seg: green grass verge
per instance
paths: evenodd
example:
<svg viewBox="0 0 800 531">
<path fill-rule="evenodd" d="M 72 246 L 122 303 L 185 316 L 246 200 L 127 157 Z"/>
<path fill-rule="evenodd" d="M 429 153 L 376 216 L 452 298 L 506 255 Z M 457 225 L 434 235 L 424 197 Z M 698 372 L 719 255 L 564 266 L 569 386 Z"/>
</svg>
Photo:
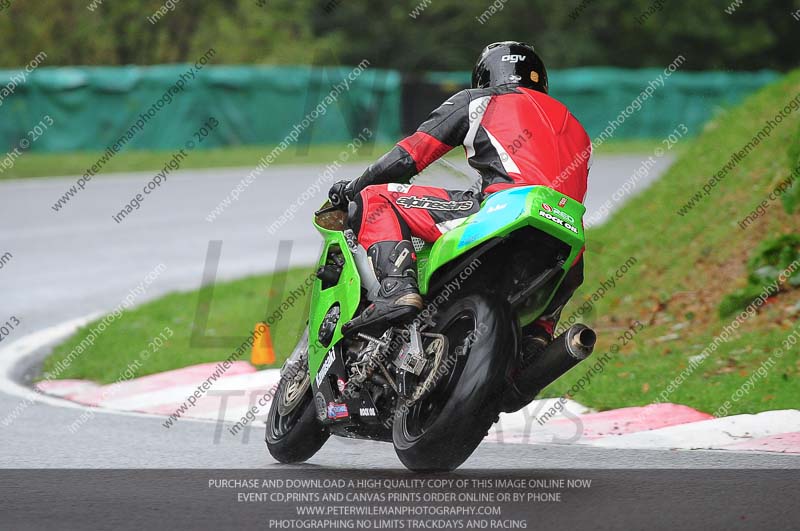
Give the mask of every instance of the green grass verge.
<svg viewBox="0 0 800 531">
<path fill-rule="evenodd" d="M 678 216 L 677 210 L 746 143 L 800 88 L 800 72 L 794 73 L 708 125 L 700 137 L 691 141 L 675 165 L 645 193 L 630 200 L 607 224 L 588 233 L 586 282 L 563 314 L 567 317 L 632 255 L 637 261 L 582 320 L 591 322 L 599 330 L 598 357 L 619 346 L 606 365 L 572 398 L 598 409 L 650 404 L 690 366 L 690 359 L 704 350 L 730 321 L 718 318 L 718 306 L 727 293 L 747 285 L 747 260 L 763 238 L 792 233 L 800 226 L 798 216 L 786 214 L 778 202 L 745 231 L 736 224 L 765 198 L 778 182 L 789 174 L 785 147 L 795 141 L 799 114 L 788 119 L 686 216 Z M 718 350 L 686 375 L 666 399 L 713 413 L 728 400 L 730 414 L 800 406 L 799 364 L 796 350 L 776 359 L 772 354 L 795 328 L 800 310 L 800 289 L 776 296 L 759 314 L 746 320 Z M 228 357 L 239 342 L 217 348 L 192 348 L 189 340 L 199 293 L 172 294 L 125 313 L 58 377 L 86 378 L 111 383 L 167 325 L 175 334 L 136 374 L 141 375 Z M 272 299 L 273 312 L 284 296 L 270 292 L 271 276 L 259 276 L 216 285 L 206 336 L 246 338 L 254 323 L 264 318 L 264 304 Z M 305 319 L 299 304 L 272 328 L 279 362 L 288 354 Z M 589 366 L 578 366 L 545 391 L 546 397 L 566 394 L 586 372 Z M 86 328 L 58 347 L 45 364 L 45 371 L 54 367 L 85 337 Z M 308 271 L 285 272 L 287 289 L 301 285 Z M 645 326 L 626 345 L 617 340 L 637 320 Z M 750 380 L 752 391 L 730 400 Z M 758 370 L 767 359 L 773 361 L 767 371 Z M 646 152 L 657 146 L 644 144 Z"/>
<path fill-rule="evenodd" d="M 171 294 L 124 312 L 105 329 L 87 349 L 78 347 L 99 321 L 90 323 L 57 347 L 44 364 L 42 373 L 50 373 L 58 379 L 77 378 L 109 383 L 116 382 L 132 363 L 137 377 L 200 363 L 218 361 L 228 358 L 253 331 L 254 324 L 272 315 L 287 298 L 289 290 L 302 286 L 312 271 L 298 269 L 273 275 L 256 276 L 215 285 L 208 309 L 208 320 L 202 343 L 223 342 L 220 346 L 192 346 L 191 338 L 199 302 L 208 292 L 197 291 Z M 279 366 L 292 349 L 306 319 L 305 301 L 300 301 L 284 312 L 270 329 Z M 156 352 L 149 344 L 164 331 L 166 326 L 173 332 L 170 338 Z M 57 369 L 59 362 L 72 359 L 65 369 Z M 249 348 L 240 359 L 250 361 Z M 149 349 L 149 355 L 141 355 Z"/>
<path fill-rule="evenodd" d="M 0 173 L 0 179 L 8 179 L 76 175 L 81 175 L 104 154 L 97 152 L 76 152 L 72 153 L 26 153 L 16 160 L 13 167 Z M 194 151 L 181 162 L 181 169 L 201 169 L 227 167 L 255 167 L 261 158 L 269 154 L 275 148 L 271 146 L 244 146 Z M 100 175 L 121 172 L 150 171 L 159 171 L 173 156 L 174 150 L 158 151 L 142 151 L 122 152 L 109 161 L 103 168 Z M 275 159 L 274 164 L 327 164 L 339 158 L 340 153 L 345 149 L 345 145 L 312 145 L 306 151 L 303 147 L 292 146 Z M 350 161 L 371 161 L 389 149 L 389 145 L 363 146 L 356 154 L 351 154 Z"/>
<path fill-rule="evenodd" d="M 666 150 L 667 146 L 663 143 L 663 139 L 612 139 L 598 146 L 594 154 L 595 156 L 612 155 L 652 155 L 655 149 L 660 147 Z M 671 146 L 670 153 L 678 155 L 684 151 L 685 145 L 682 143 L 678 143 Z"/>
<path fill-rule="evenodd" d="M 81 175 L 104 154 L 97 152 L 51 153 L 34 153 L 25 154 L 17 159 L 12 167 L 0 173 L 0 180 L 75 175 Z M 181 162 L 181 169 L 202 169 L 228 167 L 252 167 L 273 150 L 274 146 L 244 146 L 195 151 Z M 173 157 L 174 151 L 142 151 L 121 152 L 106 164 L 99 175 L 122 172 L 159 171 Z M 327 164 L 338 158 L 345 145 L 312 145 L 306 150 L 293 145 L 278 157 L 273 164 Z M 598 154 L 627 154 L 650 153 L 659 145 L 660 140 L 614 140 L 603 144 Z M 384 144 L 363 147 L 350 157 L 350 162 L 371 162 L 390 149 L 391 145 Z M 459 149 L 448 156 L 464 157 Z"/>
</svg>

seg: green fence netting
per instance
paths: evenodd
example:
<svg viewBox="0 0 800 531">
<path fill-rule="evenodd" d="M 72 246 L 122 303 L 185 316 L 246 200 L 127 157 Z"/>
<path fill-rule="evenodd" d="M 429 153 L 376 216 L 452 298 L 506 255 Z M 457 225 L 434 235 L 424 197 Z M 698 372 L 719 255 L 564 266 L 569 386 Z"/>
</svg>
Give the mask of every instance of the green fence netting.
<svg viewBox="0 0 800 531">
<path fill-rule="evenodd" d="M 347 142 L 368 126 L 377 142 L 394 142 L 400 137 L 402 76 L 396 71 L 351 67 L 208 66 L 190 76 L 191 65 L 165 65 L 145 67 L 41 67 L 21 80 L 21 71 L 0 70 L 0 142 L 8 152 L 47 114 L 55 123 L 31 144 L 29 149 L 45 152 L 103 150 L 127 134 L 124 149 L 174 149 L 182 147 L 210 116 L 221 123 L 199 148 L 248 144 L 277 145 L 317 110 L 317 117 L 300 129 L 297 145 Z M 661 138 L 683 122 L 694 135 L 720 109 L 736 103 L 749 93 L 778 78 L 777 72 L 677 72 L 668 77 L 614 132 L 614 138 Z M 551 72 L 550 76 L 551 94 L 568 105 L 594 138 L 663 71 L 659 69 L 629 70 L 610 68 L 584 68 Z M 454 92 L 469 83 L 469 72 L 429 73 L 424 81 L 440 85 L 444 92 Z M 182 90 L 177 91 L 176 83 L 183 79 Z"/>
<path fill-rule="evenodd" d="M 55 124 L 30 146 L 37 151 L 103 150 L 132 129 L 136 132 L 125 143 L 125 149 L 170 149 L 183 147 L 210 116 L 216 118 L 221 124 L 198 148 L 246 144 L 279 144 L 294 130 L 297 144 L 318 143 L 344 143 L 359 135 L 363 127 L 370 127 L 377 142 L 394 142 L 399 134 L 400 77 L 398 72 L 367 68 L 361 72 L 357 67 L 279 67 L 223 66 L 207 67 L 189 76 L 190 66 L 38 68 L 24 82 L 14 87 L 13 77 L 22 75 L 15 71 L 0 71 L 0 96 L 4 87 L 11 87 L 13 93 L 3 98 L 0 108 L 0 141 L 4 147 L 14 146 L 46 114 Z M 175 84 L 182 80 L 182 90 Z"/>
<path fill-rule="evenodd" d="M 663 69 L 625 69 L 590 67 L 549 72 L 550 95 L 564 102 L 594 138 L 607 128 L 609 121 L 616 121 L 622 125 L 614 125 L 613 138 L 663 138 L 683 122 L 693 136 L 698 134 L 704 123 L 721 110 L 737 103 L 749 94 L 780 77 L 779 73 L 773 71 L 745 72 L 689 72 L 679 71 L 666 75 Z M 471 79 L 468 72 L 431 72 L 426 77 L 426 81 L 442 85 L 449 92 L 468 85 Z M 630 109 L 634 111 L 620 120 L 620 113 L 631 105 L 639 97 L 639 102 Z M 639 95 L 651 85 L 650 94 L 643 98 Z"/>
</svg>

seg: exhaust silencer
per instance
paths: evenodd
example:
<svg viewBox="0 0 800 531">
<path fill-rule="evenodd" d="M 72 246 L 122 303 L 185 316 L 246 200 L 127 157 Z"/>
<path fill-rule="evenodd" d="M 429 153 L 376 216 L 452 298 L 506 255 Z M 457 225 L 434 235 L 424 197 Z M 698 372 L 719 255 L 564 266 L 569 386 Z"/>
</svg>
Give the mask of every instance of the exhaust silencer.
<svg viewBox="0 0 800 531">
<path fill-rule="evenodd" d="M 512 412 L 522 408 L 532 400 L 545 388 L 592 353 L 597 339 L 596 334 L 591 328 L 581 324 L 576 324 L 552 341 L 545 349 L 524 361 L 522 366 L 516 371 L 510 386 L 503 399 L 503 411 Z"/>
</svg>

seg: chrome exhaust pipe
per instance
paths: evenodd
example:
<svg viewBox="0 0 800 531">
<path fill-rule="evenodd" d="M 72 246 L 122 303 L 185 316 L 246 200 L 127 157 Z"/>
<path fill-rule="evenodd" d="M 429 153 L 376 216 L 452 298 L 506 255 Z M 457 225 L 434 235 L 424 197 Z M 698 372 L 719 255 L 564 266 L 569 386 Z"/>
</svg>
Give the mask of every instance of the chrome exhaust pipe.
<svg viewBox="0 0 800 531">
<path fill-rule="evenodd" d="M 564 333 L 553 340 L 547 347 L 524 362 L 512 375 L 510 385 L 503 398 L 502 410 L 506 412 L 511 412 L 519 410 L 535 398 L 542 390 L 576 365 L 588 357 L 593 351 L 597 338 L 596 333 L 590 328 L 582 324 L 575 324 Z"/>
<path fill-rule="evenodd" d="M 566 333 L 558 338 L 565 336 L 566 347 L 570 355 L 580 361 L 587 358 L 593 351 L 597 338 L 596 333 L 590 328 L 581 324 L 577 324 L 568 329 Z"/>
</svg>

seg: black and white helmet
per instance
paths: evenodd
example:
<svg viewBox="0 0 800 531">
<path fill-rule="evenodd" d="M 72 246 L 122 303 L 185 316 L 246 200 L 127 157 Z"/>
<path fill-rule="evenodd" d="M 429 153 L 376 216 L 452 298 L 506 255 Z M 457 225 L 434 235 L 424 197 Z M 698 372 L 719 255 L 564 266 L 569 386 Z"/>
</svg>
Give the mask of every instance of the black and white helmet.
<svg viewBox="0 0 800 531">
<path fill-rule="evenodd" d="M 532 46 L 525 43 L 514 41 L 504 41 L 490 44 L 484 48 L 473 70 L 472 77 L 472 88 L 483 88 L 513 84 L 539 91 L 546 94 L 548 90 L 548 80 L 545 65 Z"/>
</svg>

